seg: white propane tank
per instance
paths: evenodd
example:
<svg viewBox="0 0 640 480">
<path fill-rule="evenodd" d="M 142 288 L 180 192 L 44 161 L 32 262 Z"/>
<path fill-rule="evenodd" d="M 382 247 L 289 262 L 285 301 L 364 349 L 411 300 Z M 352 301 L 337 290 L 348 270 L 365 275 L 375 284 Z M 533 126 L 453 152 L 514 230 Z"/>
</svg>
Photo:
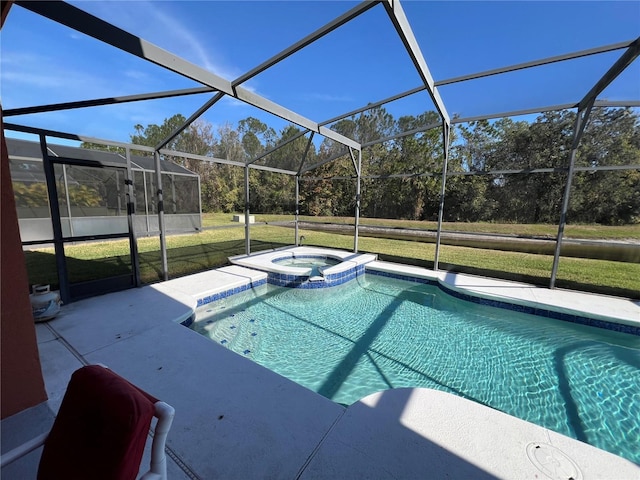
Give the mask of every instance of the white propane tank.
<svg viewBox="0 0 640 480">
<path fill-rule="evenodd" d="M 32 286 L 32 294 L 30 294 L 30 302 L 35 323 L 49 320 L 55 317 L 60 311 L 60 297 L 58 293 L 50 291 L 50 285 L 43 285 L 37 284 Z"/>
</svg>

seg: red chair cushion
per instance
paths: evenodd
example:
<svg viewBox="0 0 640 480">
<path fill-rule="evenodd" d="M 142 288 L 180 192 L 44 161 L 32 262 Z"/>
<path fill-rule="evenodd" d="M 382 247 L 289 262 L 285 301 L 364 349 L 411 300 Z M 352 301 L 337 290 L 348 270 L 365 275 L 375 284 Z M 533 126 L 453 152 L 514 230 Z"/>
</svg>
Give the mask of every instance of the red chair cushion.
<svg viewBox="0 0 640 480">
<path fill-rule="evenodd" d="M 78 479 L 132 480 L 137 477 L 143 452 L 154 411 L 155 398 L 147 394 L 107 368 L 94 365 L 78 369 L 72 376 L 56 419 L 45 444 L 38 471 L 38 480 L 61 479 L 73 480 Z"/>
</svg>

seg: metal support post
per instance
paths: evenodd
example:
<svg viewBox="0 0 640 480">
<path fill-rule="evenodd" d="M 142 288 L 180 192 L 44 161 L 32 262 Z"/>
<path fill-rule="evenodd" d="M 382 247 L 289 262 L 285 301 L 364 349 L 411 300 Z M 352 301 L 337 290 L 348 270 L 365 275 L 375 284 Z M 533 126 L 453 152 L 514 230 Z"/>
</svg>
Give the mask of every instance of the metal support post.
<svg viewBox="0 0 640 480">
<path fill-rule="evenodd" d="M 578 110 L 574 127 L 574 133 L 565 189 L 564 191 L 561 214 L 560 218 L 553 263 L 550 281 L 550 288 L 555 288 L 555 284 L 559 262 L 564 231 L 566 223 L 566 217 L 570 199 L 570 194 L 575 165 L 575 161 L 577 154 L 577 150 L 594 103 L 594 100 L 591 100 L 584 110 Z"/>
<path fill-rule="evenodd" d="M 118 170 L 114 170 L 115 176 L 116 190 L 117 212 L 117 216 L 120 216 L 122 213 L 121 191 L 121 186 L 119 176 L 120 171 Z"/>
<path fill-rule="evenodd" d="M 171 183 L 172 199 L 171 204 L 172 208 L 171 213 L 176 215 L 177 211 L 176 190 L 175 187 L 175 175 L 168 175 L 169 180 L 170 179 Z"/>
<path fill-rule="evenodd" d="M 251 251 L 250 242 L 250 227 L 249 223 L 250 217 L 249 192 L 249 166 L 247 165 L 244 170 L 245 202 L 245 249 L 246 255 L 250 255 Z"/>
<path fill-rule="evenodd" d="M 358 155 L 357 166 L 353 153 L 353 151 L 350 147 L 349 151 L 356 171 L 356 190 L 355 201 L 354 224 L 354 253 L 358 252 L 359 227 L 360 207 L 361 185 L 361 172 L 362 154 L 361 150 L 358 150 Z"/>
<path fill-rule="evenodd" d="M 198 200 L 200 224 L 199 231 L 202 231 L 203 227 L 202 212 L 202 202 L 201 197 L 202 199 L 201 188 L 201 184 L 200 175 L 199 175 L 195 178 L 197 178 L 198 190 Z"/>
<path fill-rule="evenodd" d="M 295 180 L 295 246 L 299 246 L 299 175 L 296 175 Z"/>
<path fill-rule="evenodd" d="M 137 245 L 137 238 L 135 228 L 135 192 L 133 172 L 131 166 L 131 158 L 130 149 L 126 148 L 125 152 L 126 162 L 126 180 L 125 178 L 127 205 L 127 216 L 129 231 L 129 243 L 132 262 L 134 283 L 136 287 L 141 287 L 141 282 L 139 256 Z"/>
<path fill-rule="evenodd" d="M 441 232 L 445 200 L 446 182 L 449 150 L 450 128 L 451 128 L 449 123 L 443 121 L 443 150 L 444 156 L 443 160 L 442 183 L 441 187 L 437 229 L 434 265 L 434 270 L 439 270 L 439 260 L 441 237 Z"/>
<path fill-rule="evenodd" d="M 67 303 L 71 300 L 66 261 L 64 247 L 57 188 L 55 177 L 54 167 L 49 158 L 45 135 L 40 134 L 40 145 L 46 182 L 54 238 L 53 239 L 56 264 L 60 291 L 60 298 L 63 303 Z"/>
<path fill-rule="evenodd" d="M 161 251 L 162 271 L 163 280 L 168 280 L 168 266 L 166 242 L 166 234 L 164 218 L 164 212 L 163 193 L 161 171 L 160 154 L 156 151 L 154 154 L 157 191 L 157 202 L 159 226 L 160 246 Z"/>
<path fill-rule="evenodd" d="M 147 182 L 146 177 L 147 173 L 146 171 L 142 171 L 143 182 L 144 196 L 145 213 L 146 225 L 146 236 L 149 236 L 151 231 L 150 227 L 149 212 L 149 204 L 148 193 Z"/>
<path fill-rule="evenodd" d="M 308 156 L 308 153 L 312 144 L 312 142 L 315 132 L 311 132 L 305 150 L 303 157 L 297 170 L 297 176 L 299 177 L 300 174 L 302 170 Z"/>
<path fill-rule="evenodd" d="M 62 164 L 64 184 L 65 192 L 66 204 L 69 222 L 70 236 L 73 237 L 74 235 L 74 230 L 72 218 L 71 205 L 69 191 L 68 179 L 66 169 L 66 165 Z"/>
</svg>

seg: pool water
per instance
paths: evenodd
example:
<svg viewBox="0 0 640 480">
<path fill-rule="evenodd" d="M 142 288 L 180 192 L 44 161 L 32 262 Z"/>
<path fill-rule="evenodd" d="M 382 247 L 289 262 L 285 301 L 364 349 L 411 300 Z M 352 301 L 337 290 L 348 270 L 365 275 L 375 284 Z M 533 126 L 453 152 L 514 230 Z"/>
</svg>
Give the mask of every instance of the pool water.
<svg viewBox="0 0 640 480">
<path fill-rule="evenodd" d="M 640 464 L 640 341 L 640 337 L 461 301 L 446 294 L 436 287 L 372 275 L 365 275 L 337 287 L 316 290 L 294 289 L 265 285 L 204 306 L 192 328 L 228 348 L 296 382 L 337 402 L 348 405 L 369 394 L 386 389 L 404 387 L 427 387 L 456 394 L 588 443 Z"/>
<path fill-rule="evenodd" d="M 302 258 L 288 258 L 274 260 L 273 263 L 284 266 L 289 266 L 301 268 L 312 268 L 310 276 L 317 276 L 321 275 L 319 268 L 333 266 L 342 262 L 339 260 L 327 257 L 317 258 L 302 257 Z"/>
</svg>

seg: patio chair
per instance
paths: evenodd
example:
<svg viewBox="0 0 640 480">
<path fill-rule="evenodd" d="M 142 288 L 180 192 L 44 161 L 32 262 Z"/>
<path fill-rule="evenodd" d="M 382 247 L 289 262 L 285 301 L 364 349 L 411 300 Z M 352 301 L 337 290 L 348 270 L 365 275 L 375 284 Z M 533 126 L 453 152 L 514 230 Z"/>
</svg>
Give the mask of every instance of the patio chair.
<svg viewBox="0 0 640 480">
<path fill-rule="evenodd" d="M 44 445 L 38 469 L 38 480 L 59 479 L 85 479 L 134 480 L 141 469 L 140 465 L 151 423 L 152 417 L 158 417 L 153 437 L 150 470 L 142 475 L 141 480 L 166 480 L 166 459 L 164 450 L 167 435 L 173 421 L 174 409 L 166 403 L 159 401 L 104 366 L 90 365 L 81 368 L 73 373 L 51 431 L 38 437 L 3 455 L 0 463 L 4 466 Z"/>
</svg>

